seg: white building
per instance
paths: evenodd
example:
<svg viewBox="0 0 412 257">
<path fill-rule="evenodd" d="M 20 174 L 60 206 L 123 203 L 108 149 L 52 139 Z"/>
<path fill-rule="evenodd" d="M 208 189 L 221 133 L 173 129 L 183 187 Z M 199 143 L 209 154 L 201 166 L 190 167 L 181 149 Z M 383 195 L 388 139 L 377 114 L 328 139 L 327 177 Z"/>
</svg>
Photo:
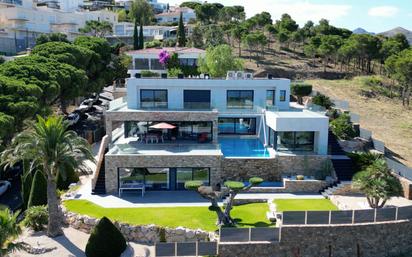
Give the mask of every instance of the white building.
<svg viewBox="0 0 412 257">
<path fill-rule="evenodd" d="M 155 13 L 161 13 L 167 10 L 168 6 L 169 5 L 165 3 L 161 3 L 156 0 L 148 0 L 149 3 L 152 7 Z M 133 0 L 115 0 L 116 7 L 117 6 L 123 8 L 126 10 L 130 10 L 133 2 Z"/>
<path fill-rule="evenodd" d="M 109 138 L 109 150 L 105 157 L 105 190 L 109 193 L 116 193 L 119 187 L 123 187 L 123 181 L 135 180 L 148 190 L 184 190 L 185 180 L 198 179 L 206 185 L 221 185 L 227 180 L 247 181 L 250 177 L 259 176 L 269 182 L 281 181 L 283 176 L 302 174 L 313 177 L 328 159 L 328 118 L 322 113 L 313 112 L 303 108 L 294 108 L 290 103 L 290 79 L 254 79 L 252 74 L 241 72 L 230 72 L 226 78 L 195 78 L 183 79 L 130 77 L 127 81 L 127 98 L 114 100 L 106 114 L 106 133 Z"/>
<path fill-rule="evenodd" d="M 158 26 L 155 25 L 151 26 L 143 26 L 143 33 L 144 37 L 150 40 L 163 40 L 168 38 L 174 35 L 176 35 L 176 27 L 164 26 Z M 134 32 L 134 23 L 128 22 L 118 22 L 120 23 L 115 23 L 113 27 L 113 36 L 123 37 L 126 36 L 132 37 Z M 140 31 L 140 27 L 138 25 L 137 29 L 138 33 Z"/>
<path fill-rule="evenodd" d="M 106 21 L 113 24 L 117 22 L 117 14 L 106 10 L 96 11 L 66 11 L 59 9 L 51 8 L 47 6 L 37 6 L 33 0 L 24 0 L 21 2 L 14 2 L 10 5 L 0 1 L 0 52 L 11 54 L 25 50 L 29 47 L 34 47 L 36 38 L 42 34 L 58 32 L 64 33 L 68 35 L 69 40 L 72 40 L 79 35 L 79 29 L 85 26 L 86 21 L 93 20 Z M 81 2 L 74 1 L 63 7 L 69 9 L 74 8 L 76 4 Z"/>
<path fill-rule="evenodd" d="M 163 23 L 169 23 L 178 22 L 180 18 L 180 14 L 182 14 L 183 22 L 187 23 L 191 20 L 195 20 L 196 18 L 196 14 L 194 10 L 190 8 L 186 7 L 174 7 L 176 8 L 171 8 L 168 12 L 160 13 L 155 16 L 158 23 L 162 24 Z"/>
</svg>

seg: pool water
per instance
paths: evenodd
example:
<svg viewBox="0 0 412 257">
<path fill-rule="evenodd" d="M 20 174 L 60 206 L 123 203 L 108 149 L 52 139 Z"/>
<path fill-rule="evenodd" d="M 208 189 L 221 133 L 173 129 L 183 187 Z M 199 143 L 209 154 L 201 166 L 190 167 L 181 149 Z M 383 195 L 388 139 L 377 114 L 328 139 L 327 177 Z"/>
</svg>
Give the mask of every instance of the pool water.
<svg viewBox="0 0 412 257">
<path fill-rule="evenodd" d="M 219 141 L 223 155 L 227 157 L 271 157 L 268 151 L 260 141 L 259 139 L 251 139 L 229 138 L 219 138 Z"/>
</svg>

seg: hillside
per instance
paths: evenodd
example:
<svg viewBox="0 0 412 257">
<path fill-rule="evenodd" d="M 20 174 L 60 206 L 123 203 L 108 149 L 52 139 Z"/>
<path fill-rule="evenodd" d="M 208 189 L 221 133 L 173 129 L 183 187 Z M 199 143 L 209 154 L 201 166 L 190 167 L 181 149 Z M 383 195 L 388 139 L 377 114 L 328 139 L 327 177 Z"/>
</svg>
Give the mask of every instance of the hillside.
<svg viewBox="0 0 412 257">
<path fill-rule="evenodd" d="M 394 98 L 392 99 L 386 96 L 389 87 L 372 88 L 375 92 L 383 92 L 383 94 L 378 94 L 373 97 L 368 98 L 361 95 L 361 90 L 371 90 L 364 82 L 367 77 L 356 77 L 355 74 L 347 74 L 340 72 L 339 64 L 335 66 L 331 64 L 328 66 L 327 73 L 323 73 L 323 64 L 318 60 L 312 60 L 304 57 L 300 54 L 281 50 L 277 50 L 266 53 L 259 61 L 259 65 L 257 65 L 256 58 L 249 59 L 247 51 L 242 53 L 247 69 L 254 72 L 256 76 L 262 77 L 270 73 L 277 77 L 282 77 L 294 80 L 305 80 L 313 85 L 315 90 L 323 93 L 335 99 L 348 101 L 353 112 L 361 115 L 361 126 L 373 132 L 376 139 L 384 141 L 387 148 L 387 154 L 412 167 L 412 131 L 412 111 L 403 109 L 400 99 Z"/>
<path fill-rule="evenodd" d="M 376 33 L 366 31 L 366 30 L 362 28 L 358 28 L 352 31 L 354 34 L 369 34 L 373 35 Z"/>
<path fill-rule="evenodd" d="M 399 33 L 401 33 L 405 35 L 408 40 L 409 44 L 412 44 L 412 31 L 410 31 L 401 27 L 395 27 L 397 28 L 380 33 L 379 34 L 379 35 L 383 35 L 387 37 L 391 37 Z"/>
</svg>

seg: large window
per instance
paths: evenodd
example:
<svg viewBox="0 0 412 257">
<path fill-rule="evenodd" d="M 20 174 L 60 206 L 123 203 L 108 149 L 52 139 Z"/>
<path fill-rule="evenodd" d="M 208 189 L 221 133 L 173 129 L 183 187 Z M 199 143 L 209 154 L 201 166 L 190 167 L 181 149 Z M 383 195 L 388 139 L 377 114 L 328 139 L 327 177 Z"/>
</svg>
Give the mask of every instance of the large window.
<svg viewBox="0 0 412 257">
<path fill-rule="evenodd" d="M 256 134 L 256 118 L 219 118 L 218 124 L 219 134 L 243 134 L 252 135 Z"/>
<path fill-rule="evenodd" d="M 134 60 L 134 68 L 140 70 L 149 70 L 149 60 L 147 59 L 137 58 L 135 59 Z"/>
<path fill-rule="evenodd" d="M 141 101 L 141 108 L 166 108 L 168 107 L 168 103 L 167 90 L 149 90 L 143 89 L 140 91 Z"/>
<path fill-rule="evenodd" d="M 147 190 L 166 190 L 170 189 L 169 174 L 169 168 L 119 168 L 119 184 L 128 183 L 140 183 L 144 184 Z"/>
<path fill-rule="evenodd" d="M 194 180 L 203 182 L 203 185 L 207 186 L 210 184 L 209 173 L 209 169 L 207 168 L 177 168 L 176 171 L 176 189 L 179 190 L 184 190 L 185 188 L 184 186 L 186 181 L 190 181 Z"/>
<path fill-rule="evenodd" d="M 159 61 L 159 59 L 150 59 L 151 63 L 151 70 L 163 70 L 165 69 L 164 65 L 162 65 Z"/>
<path fill-rule="evenodd" d="M 282 102 L 286 101 L 286 90 L 280 90 L 280 101 Z"/>
<path fill-rule="evenodd" d="M 126 121 L 124 124 L 124 130 L 125 128 L 124 137 L 137 137 L 142 140 L 138 142 L 145 142 L 145 138 L 149 137 L 158 139 L 157 142 L 165 142 L 165 143 L 186 141 L 187 140 L 192 141 L 196 141 L 199 143 L 206 143 L 212 141 L 212 133 L 213 127 L 212 122 L 189 122 L 161 121 L 175 126 L 175 129 L 159 129 L 150 127 L 161 122 L 153 121 L 149 122 L 141 121 Z"/>
<path fill-rule="evenodd" d="M 314 151 L 314 132 L 277 132 L 277 141 L 276 150 L 281 151 Z"/>
<path fill-rule="evenodd" d="M 227 93 L 227 108 L 236 109 L 252 109 L 253 107 L 253 90 L 228 90 Z"/>
<path fill-rule="evenodd" d="M 266 93 L 266 108 L 270 108 L 274 106 L 275 106 L 275 92 L 277 91 L 273 90 L 267 90 Z"/>
<path fill-rule="evenodd" d="M 210 98 L 211 100 L 210 94 L 210 90 L 184 90 L 184 108 L 187 109 L 210 109 Z"/>
</svg>

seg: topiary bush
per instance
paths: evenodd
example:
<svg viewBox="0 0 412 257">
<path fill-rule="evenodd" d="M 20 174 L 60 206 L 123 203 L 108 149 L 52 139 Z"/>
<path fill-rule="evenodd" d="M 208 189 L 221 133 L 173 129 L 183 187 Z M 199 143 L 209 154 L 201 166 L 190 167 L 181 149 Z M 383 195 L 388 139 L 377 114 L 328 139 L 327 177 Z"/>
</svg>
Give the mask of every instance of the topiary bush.
<svg viewBox="0 0 412 257">
<path fill-rule="evenodd" d="M 349 114 L 345 113 L 344 113 L 334 120 L 330 122 L 330 127 L 334 135 L 335 135 L 340 139 L 344 140 L 348 140 L 352 139 L 356 136 L 356 132 L 353 127 L 351 122 Z"/>
<path fill-rule="evenodd" d="M 334 104 L 331 99 L 328 96 L 318 93 L 312 98 L 312 103 L 323 107 L 329 110 L 330 109 L 334 106 Z"/>
<path fill-rule="evenodd" d="M 48 214 L 47 207 L 43 205 L 44 206 L 33 206 L 27 209 L 25 213 L 25 218 L 23 222 L 24 226 L 28 227 L 34 230 L 35 231 L 39 231 L 43 230 L 44 226 L 47 225 L 48 221 Z"/>
<path fill-rule="evenodd" d="M 125 250 L 127 246 L 126 241 L 124 237 L 121 233 L 107 217 L 103 217 L 99 222 L 93 229 L 89 239 L 86 246 L 85 253 L 87 257 L 103 257 L 101 256 L 110 257 L 119 257 Z"/>
<path fill-rule="evenodd" d="M 34 176 L 32 183 L 29 200 L 28 203 L 28 208 L 35 206 L 47 205 L 47 181 L 45 177 L 41 171 L 37 170 Z"/>
<path fill-rule="evenodd" d="M 144 71 L 141 71 L 141 76 L 144 77 L 148 78 L 155 77 L 160 77 L 160 74 L 159 73 L 146 70 L 142 70 Z"/>
</svg>

